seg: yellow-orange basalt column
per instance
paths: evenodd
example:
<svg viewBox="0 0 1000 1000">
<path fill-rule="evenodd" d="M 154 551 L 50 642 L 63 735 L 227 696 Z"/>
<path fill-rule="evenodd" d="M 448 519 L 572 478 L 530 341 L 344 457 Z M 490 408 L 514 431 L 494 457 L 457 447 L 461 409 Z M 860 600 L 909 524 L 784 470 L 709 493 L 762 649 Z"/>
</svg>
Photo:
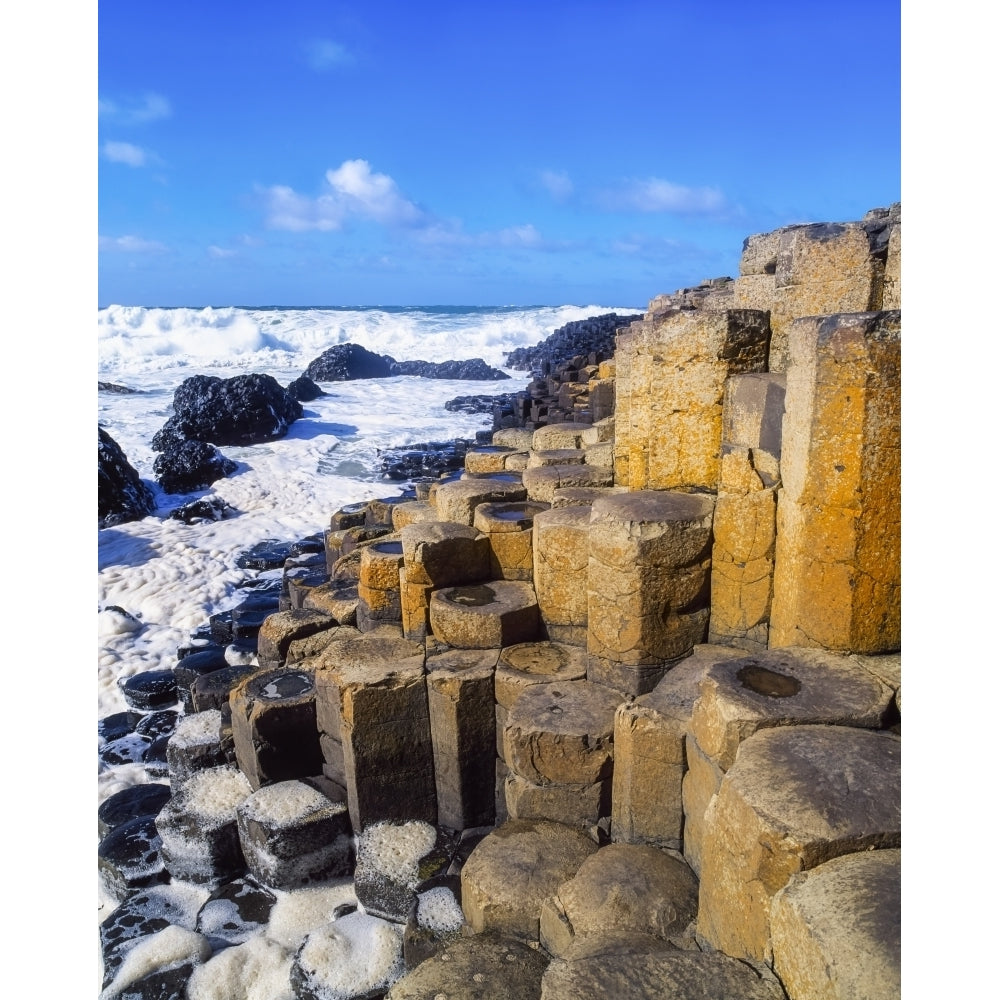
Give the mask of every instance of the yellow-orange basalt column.
<svg viewBox="0 0 1000 1000">
<path fill-rule="evenodd" d="M 800 318 L 791 327 L 781 466 L 783 487 L 778 500 L 774 590 L 770 626 L 769 646 L 809 646 L 864 653 L 889 652 L 900 646 L 900 312 L 889 311 Z"/>
</svg>

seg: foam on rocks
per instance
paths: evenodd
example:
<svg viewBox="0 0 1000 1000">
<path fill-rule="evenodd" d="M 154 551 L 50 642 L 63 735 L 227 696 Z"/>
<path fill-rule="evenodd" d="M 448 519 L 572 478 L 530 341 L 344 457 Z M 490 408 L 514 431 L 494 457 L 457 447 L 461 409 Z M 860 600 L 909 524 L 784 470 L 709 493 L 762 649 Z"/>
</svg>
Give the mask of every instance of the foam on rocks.
<svg viewBox="0 0 1000 1000">
<path fill-rule="evenodd" d="M 291 971 L 291 980 L 297 995 L 308 1000 L 369 1000 L 382 995 L 405 971 L 402 958 L 402 929 L 390 922 L 359 912 L 354 912 L 312 932 L 297 953 Z"/>
<path fill-rule="evenodd" d="M 194 966 L 202 963 L 210 957 L 211 949 L 206 939 L 197 933 L 175 925 L 169 925 L 162 930 L 142 939 L 129 951 L 112 981 L 100 994 L 100 1000 L 113 1000 L 121 995 L 129 987 L 154 973 L 176 970 L 186 965 Z"/>
<path fill-rule="evenodd" d="M 240 945 L 221 951 L 204 964 L 195 969 L 187 986 L 187 1000 L 294 1000 L 295 995 L 290 984 L 290 974 L 294 954 L 278 943 L 265 937 L 256 937 Z"/>
</svg>

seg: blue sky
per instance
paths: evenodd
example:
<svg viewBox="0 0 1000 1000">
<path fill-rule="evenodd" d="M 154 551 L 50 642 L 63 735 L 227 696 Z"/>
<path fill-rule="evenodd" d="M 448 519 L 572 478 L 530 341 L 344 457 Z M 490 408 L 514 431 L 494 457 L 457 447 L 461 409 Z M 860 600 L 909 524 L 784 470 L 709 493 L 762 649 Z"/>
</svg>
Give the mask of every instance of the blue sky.
<svg viewBox="0 0 1000 1000">
<path fill-rule="evenodd" d="M 900 198 L 900 10 L 897 2 L 678 2 L 395 3 L 273 2 L 156 4 L 103 0 L 98 6 L 98 304 L 601 304 L 644 306 L 653 295 L 737 270 L 743 237 L 793 222 L 853 219 Z"/>
</svg>

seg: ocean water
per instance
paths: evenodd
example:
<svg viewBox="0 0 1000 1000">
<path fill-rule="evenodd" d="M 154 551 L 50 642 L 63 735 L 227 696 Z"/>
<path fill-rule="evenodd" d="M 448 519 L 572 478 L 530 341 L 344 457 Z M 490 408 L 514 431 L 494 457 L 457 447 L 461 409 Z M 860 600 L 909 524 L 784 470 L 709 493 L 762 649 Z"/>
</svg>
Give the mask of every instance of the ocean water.
<svg viewBox="0 0 1000 1000">
<path fill-rule="evenodd" d="M 155 516 L 98 531 L 98 718 L 127 709 L 117 682 L 140 671 L 173 667 L 177 650 L 210 615 L 238 604 L 235 586 L 249 574 L 235 565 L 239 553 L 265 537 L 291 541 L 323 530 L 336 508 L 355 501 L 399 495 L 400 485 L 379 478 L 379 449 L 474 435 L 492 424 L 488 416 L 446 412 L 444 403 L 458 395 L 511 393 L 527 385 L 527 373 L 509 371 L 510 381 L 480 382 L 409 377 L 323 384 L 326 395 L 303 405 L 304 415 L 283 439 L 260 445 L 220 449 L 238 464 L 237 473 L 196 494 L 167 495 L 154 486 L 152 438 L 170 415 L 174 389 L 190 375 L 205 374 L 226 378 L 253 371 L 273 375 L 283 386 L 303 373 L 309 362 L 333 344 L 352 342 L 400 360 L 440 361 L 480 357 L 498 368 L 512 349 L 536 344 L 565 323 L 613 311 L 624 313 L 643 311 L 633 306 L 570 306 L 530 308 L 152 308 L 110 306 L 98 312 L 98 380 L 129 386 L 133 394 L 99 393 L 98 419 L 154 491 L 158 508 Z M 165 517 L 168 510 L 206 493 L 221 497 L 239 512 L 220 522 L 189 525 Z M 102 767 L 97 778 L 99 802 L 128 785 L 148 781 L 141 764 Z M 270 951 L 261 944 L 255 953 L 269 976 L 281 975 L 264 955 L 285 962 L 288 941 Z M 225 979 L 240 963 L 218 963 L 220 995 L 238 996 L 247 989 Z M 99 921 L 112 912 L 114 902 L 99 898 Z M 125 609 L 135 622 L 103 609 L 110 605 Z M 341 902 L 348 887 L 331 887 L 331 898 Z"/>
</svg>

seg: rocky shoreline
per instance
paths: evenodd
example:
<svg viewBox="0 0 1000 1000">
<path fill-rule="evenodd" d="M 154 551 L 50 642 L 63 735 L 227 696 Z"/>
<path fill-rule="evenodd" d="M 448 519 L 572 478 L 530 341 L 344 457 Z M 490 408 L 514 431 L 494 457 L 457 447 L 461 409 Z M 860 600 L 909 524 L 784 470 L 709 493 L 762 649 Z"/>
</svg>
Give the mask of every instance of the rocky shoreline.
<svg viewBox="0 0 1000 1000">
<path fill-rule="evenodd" d="M 673 996 L 735 998 L 891 997 L 899 995 L 900 747 L 899 566 L 899 206 L 854 223 L 792 227 L 746 240 L 740 274 L 653 299 L 646 314 L 617 329 L 612 358 L 578 354 L 547 364 L 527 390 L 494 404 L 491 441 L 464 444 L 458 471 L 423 479 L 421 464 L 396 463 L 412 490 L 334 510 L 324 531 L 293 542 L 260 542 L 239 559 L 248 574 L 238 603 L 195 632 L 172 669 L 135 674 L 121 686 L 130 711 L 99 721 L 99 755 L 107 766 L 141 762 L 152 782 L 107 798 L 99 812 L 99 872 L 117 908 L 101 925 L 104 997 L 252 996 L 256 977 L 271 975 L 270 998 Z M 287 916 L 306 896 L 317 901 L 314 919 Z"/>
</svg>

